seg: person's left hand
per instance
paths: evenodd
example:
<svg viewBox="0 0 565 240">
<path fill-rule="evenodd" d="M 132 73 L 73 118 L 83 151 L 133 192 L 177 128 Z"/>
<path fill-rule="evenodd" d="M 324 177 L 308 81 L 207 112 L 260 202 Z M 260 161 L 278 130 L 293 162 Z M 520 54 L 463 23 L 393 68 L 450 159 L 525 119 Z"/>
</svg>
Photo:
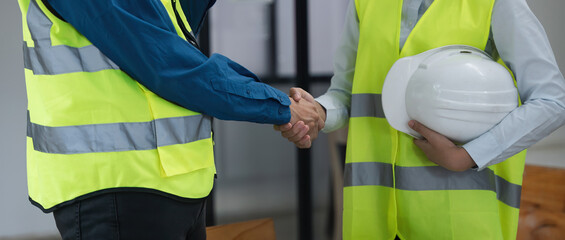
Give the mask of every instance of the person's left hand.
<svg viewBox="0 0 565 240">
<path fill-rule="evenodd" d="M 429 160 L 451 171 L 464 171 L 469 169 L 476 165 L 472 158 L 465 149 L 456 145 L 450 140 L 444 136 L 428 128 L 422 124 L 412 119 L 408 124 L 414 130 L 422 135 L 423 139 L 414 139 L 414 143 L 422 150 Z"/>
</svg>

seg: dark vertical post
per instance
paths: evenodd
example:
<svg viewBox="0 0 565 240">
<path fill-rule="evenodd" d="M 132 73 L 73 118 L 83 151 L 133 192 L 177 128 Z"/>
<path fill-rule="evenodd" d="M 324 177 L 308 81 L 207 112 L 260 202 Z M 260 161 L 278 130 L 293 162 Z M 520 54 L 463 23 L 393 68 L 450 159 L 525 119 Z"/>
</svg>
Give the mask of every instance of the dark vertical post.
<svg viewBox="0 0 565 240">
<path fill-rule="evenodd" d="M 207 56 L 211 56 L 210 39 L 210 32 L 209 17 L 207 14 L 203 21 L 198 38 L 199 38 L 199 42 L 200 50 Z M 215 191 L 213 188 L 211 192 L 206 201 L 206 226 L 214 226 L 216 221 L 215 220 L 214 200 L 215 196 Z M 212 126 L 213 128 L 213 121 Z"/>
<path fill-rule="evenodd" d="M 312 230 L 312 207 L 311 174 L 311 161 L 310 156 L 311 154 L 309 149 L 298 149 L 298 194 L 299 240 L 309 240 L 313 239 Z M 309 92 L 309 53 L 308 20 L 308 0 L 295 0 L 296 53 L 296 64 L 297 78 L 296 85 Z"/>
<path fill-rule="evenodd" d="M 204 17 L 198 37 L 200 49 L 206 56 L 210 56 L 211 53 L 210 32 L 209 17 L 209 13 Z"/>
</svg>

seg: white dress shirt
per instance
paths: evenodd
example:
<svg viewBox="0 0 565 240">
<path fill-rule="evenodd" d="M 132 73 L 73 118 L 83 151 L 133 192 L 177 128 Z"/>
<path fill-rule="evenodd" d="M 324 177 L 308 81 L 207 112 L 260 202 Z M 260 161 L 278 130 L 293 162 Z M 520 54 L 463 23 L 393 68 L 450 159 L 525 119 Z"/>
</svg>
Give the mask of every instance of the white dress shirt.
<svg viewBox="0 0 565 240">
<path fill-rule="evenodd" d="M 491 32 L 490 40 L 494 45 L 501 58 L 513 72 L 516 78 L 522 105 L 514 110 L 497 125 L 487 132 L 475 139 L 463 145 L 478 166 L 478 170 L 503 161 L 537 142 L 561 126 L 565 124 L 565 80 L 557 65 L 554 55 L 544 29 L 541 24 L 529 8 L 525 0 L 496 0 L 492 13 Z M 351 0 L 347 12 L 344 31 L 335 56 L 334 65 L 334 75 L 331 81 L 331 85 L 327 92 L 316 99 L 327 111 L 327 117 L 324 132 L 330 132 L 346 125 L 349 118 L 352 85 L 359 38 L 359 22 L 354 2 Z M 434 0 L 405 0 L 403 6 L 400 44 L 401 48 L 419 19 Z"/>
</svg>

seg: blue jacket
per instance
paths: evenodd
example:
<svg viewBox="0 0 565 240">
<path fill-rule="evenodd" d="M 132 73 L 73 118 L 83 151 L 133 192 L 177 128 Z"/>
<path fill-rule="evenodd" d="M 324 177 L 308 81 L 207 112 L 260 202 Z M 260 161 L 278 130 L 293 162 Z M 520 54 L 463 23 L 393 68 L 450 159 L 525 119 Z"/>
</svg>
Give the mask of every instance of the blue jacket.
<svg viewBox="0 0 565 240">
<path fill-rule="evenodd" d="M 170 18 L 159 0 L 71 0 L 47 0 L 54 10 L 88 39 L 125 72 L 152 91 L 165 99 L 191 110 L 225 120 L 249 121 L 258 123 L 283 124 L 290 121 L 290 100 L 284 93 L 259 81 L 255 75 L 237 63 L 219 54 L 214 54 L 208 58 L 197 48 L 178 36 Z M 178 0 L 187 16 L 187 20 L 193 29 L 193 33 L 198 34 L 207 11 L 214 4 L 216 0 Z"/>
</svg>

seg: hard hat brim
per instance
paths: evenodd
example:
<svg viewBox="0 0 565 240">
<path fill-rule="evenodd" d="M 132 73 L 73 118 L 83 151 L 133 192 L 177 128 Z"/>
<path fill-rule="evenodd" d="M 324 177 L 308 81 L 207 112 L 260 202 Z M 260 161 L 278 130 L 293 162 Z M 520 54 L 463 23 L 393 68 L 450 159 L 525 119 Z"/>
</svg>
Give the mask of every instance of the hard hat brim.
<svg viewBox="0 0 565 240">
<path fill-rule="evenodd" d="M 382 104 L 385 117 L 389 124 L 395 129 L 410 135 L 416 138 L 421 138 L 421 135 L 408 126 L 410 119 L 407 112 L 406 103 L 406 89 L 411 76 L 416 70 L 421 62 L 419 55 L 415 56 L 402 58 L 395 62 L 389 71 L 385 79 L 382 92 Z"/>
</svg>

